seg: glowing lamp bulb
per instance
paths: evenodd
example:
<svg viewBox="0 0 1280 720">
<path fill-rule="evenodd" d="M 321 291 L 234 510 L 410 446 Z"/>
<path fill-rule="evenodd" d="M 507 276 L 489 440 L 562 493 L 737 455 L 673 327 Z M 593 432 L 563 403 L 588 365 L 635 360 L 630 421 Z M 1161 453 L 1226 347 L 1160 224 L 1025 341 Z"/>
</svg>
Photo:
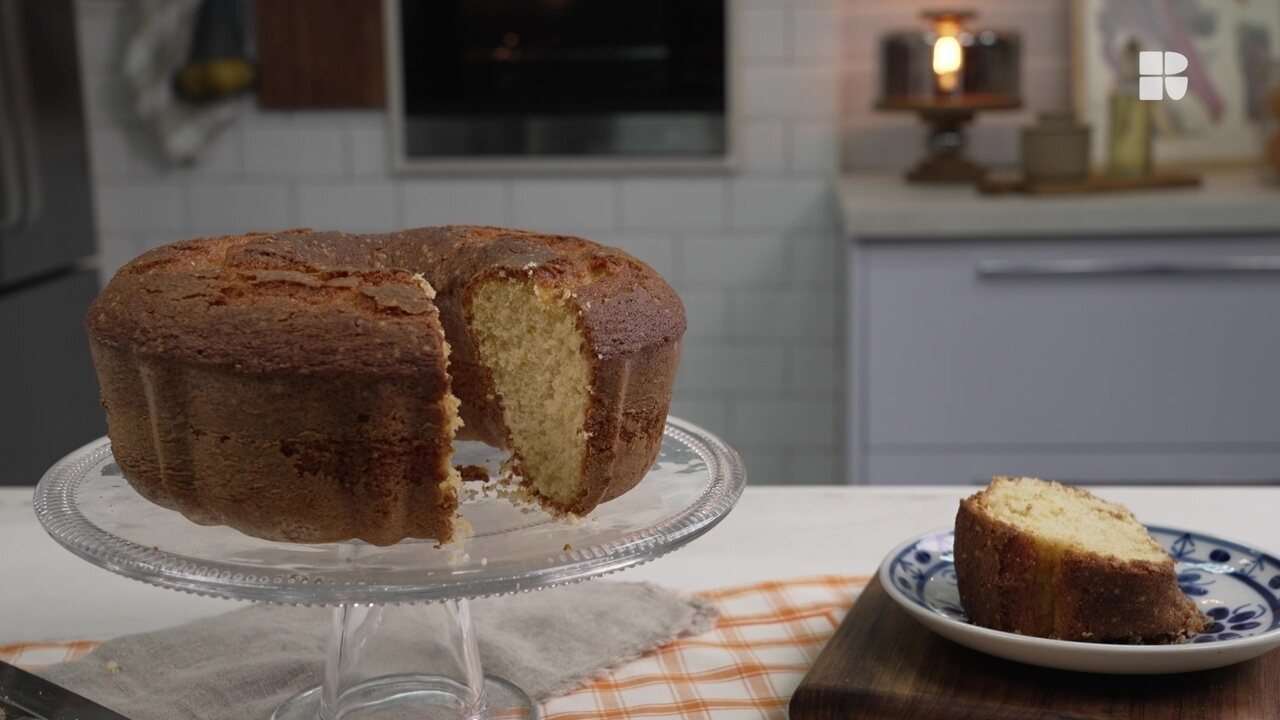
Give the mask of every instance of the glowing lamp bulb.
<svg viewBox="0 0 1280 720">
<path fill-rule="evenodd" d="M 937 76 L 940 89 L 946 92 L 954 91 L 958 83 L 958 73 L 963 64 L 963 52 L 959 40 L 953 35 L 940 35 L 936 40 L 933 47 L 932 64 L 932 69 Z"/>
<path fill-rule="evenodd" d="M 934 45 L 932 63 L 934 72 L 938 74 L 955 73 L 962 67 L 963 59 L 962 50 L 959 40 L 953 36 L 942 36 L 937 39 Z"/>
</svg>

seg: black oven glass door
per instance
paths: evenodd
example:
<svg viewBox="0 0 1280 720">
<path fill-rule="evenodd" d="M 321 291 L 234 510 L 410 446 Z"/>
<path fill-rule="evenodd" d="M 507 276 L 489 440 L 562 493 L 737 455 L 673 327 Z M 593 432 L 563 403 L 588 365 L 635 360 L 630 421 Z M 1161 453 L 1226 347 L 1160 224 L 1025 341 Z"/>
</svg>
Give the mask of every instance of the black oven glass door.
<svg viewBox="0 0 1280 720">
<path fill-rule="evenodd" d="M 727 153 L 726 0 L 401 0 L 400 39 L 403 72 L 404 146 L 409 158 L 505 156 L 716 157 Z"/>
</svg>

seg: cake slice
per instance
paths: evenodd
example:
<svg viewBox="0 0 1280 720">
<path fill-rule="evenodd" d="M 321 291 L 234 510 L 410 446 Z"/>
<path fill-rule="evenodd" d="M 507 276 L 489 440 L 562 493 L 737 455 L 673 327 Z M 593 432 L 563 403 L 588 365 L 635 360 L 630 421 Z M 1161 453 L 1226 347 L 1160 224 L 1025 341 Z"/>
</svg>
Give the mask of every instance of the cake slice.
<svg viewBox="0 0 1280 720">
<path fill-rule="evenodd" d="M 961 501 L 955 528 L 955 566 L 962 604 L 973 623 L 998 630 L 1062 640 L 1122 643 L 1180 643 L 1204 628 L 1205 618 L 1178 587 L 1173 560 L 1125 507 L 1100 499 L 1085 490 L 1030 478 L 996 477 L 986 489 Z"/>
</svg>

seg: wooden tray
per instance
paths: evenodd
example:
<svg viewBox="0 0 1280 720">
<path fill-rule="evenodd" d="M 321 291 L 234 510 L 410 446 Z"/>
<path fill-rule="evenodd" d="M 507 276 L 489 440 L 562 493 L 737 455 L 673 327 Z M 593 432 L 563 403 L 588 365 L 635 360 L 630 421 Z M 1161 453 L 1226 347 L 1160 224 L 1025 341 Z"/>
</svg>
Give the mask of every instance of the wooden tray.
<svg viewBox="0 0 1280 720">
<path fill-rule="evenodd" d="M 791 720 L 850 719 L 1092 720 L 1096 719 L 1191 720 L 1268 720 L 1280 718 L 1280 650 L 1228 668 L 1179 675 L 1145 676 L 1099 675 L 1044 669 L 1003 660 L 973 651 L 931 633 L 891 601 L 876 578 L 871 581 L 790 699 Z"/>
<path fill-rule="evenodd" d="M 986 194 L 1018 193 L 1038 195 L 1106 193 L 1110 192 L 1198 187 L 1202 179 L 1197 175 L 1177 173 L 1156 173 L 1148 176 L 1133 178 L 1118 178 L 1101 175 L 1095 175 L 1079 181 L 1065 182 L 1031 182 L 1020 176 L 1008 176 L 990 175 L 978 184 L 979 190 Z"/>
</svg>

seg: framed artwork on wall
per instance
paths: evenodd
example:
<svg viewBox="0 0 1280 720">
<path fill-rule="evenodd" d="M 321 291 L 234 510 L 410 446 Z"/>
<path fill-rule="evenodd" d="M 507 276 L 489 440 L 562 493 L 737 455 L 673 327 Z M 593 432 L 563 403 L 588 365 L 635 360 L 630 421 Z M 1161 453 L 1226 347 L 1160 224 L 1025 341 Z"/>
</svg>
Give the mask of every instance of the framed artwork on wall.
<svg viewBox="0 0 1280 720">
<path fill-rule="evenodd" d="M 1080 119 L 1093 127 L 1092 158 L 1094 166 L 1105 166 L 1109 128 L 1108 113 L 1111 97 L 1118 92 L 1135 92 L 1138 69 L 1132 59 L 1137 51 L 1175 52 L 1187 58 L 1185 95 L 1178 100 L 1168 96 L 1150 104 L 1155 164 L 1161 167 L 1198 167 L 1255 163 L 1262 159 L 1268 95 L 1275 58 L 1280 58 L 1280 0 L 1072 0 L 1072 76 L 1073 104 Z"/>
</svg>

